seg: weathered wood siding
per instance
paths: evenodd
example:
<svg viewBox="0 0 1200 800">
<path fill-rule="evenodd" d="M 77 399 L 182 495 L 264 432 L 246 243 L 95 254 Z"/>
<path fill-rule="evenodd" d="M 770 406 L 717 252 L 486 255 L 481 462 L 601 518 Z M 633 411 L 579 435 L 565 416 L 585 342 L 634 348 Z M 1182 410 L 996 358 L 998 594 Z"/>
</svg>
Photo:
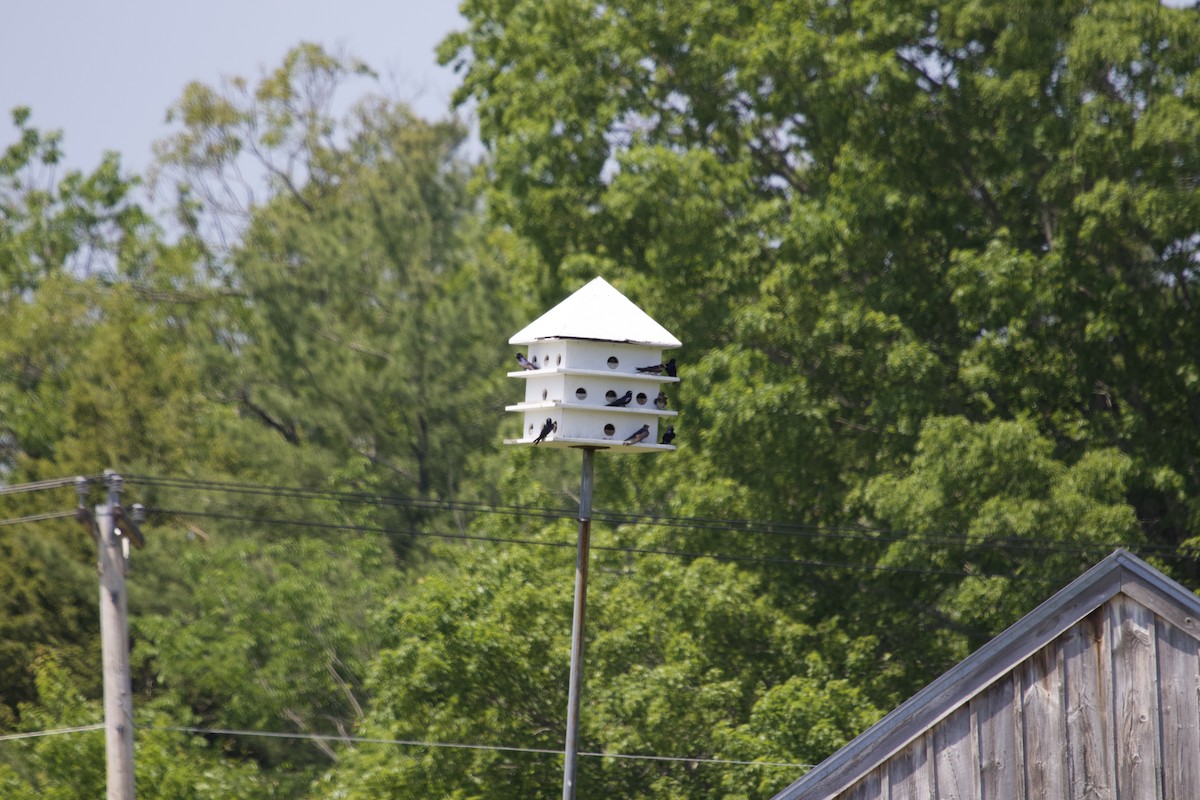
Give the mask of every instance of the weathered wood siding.
<svg viewBox="0 0 1200 800">
<path fill-rule="evenodd" d="M 1200 640 L 1122 593 L 1109 600 L 939 722 L 836 797 L 847 800 L 1200 800 Z"/>
</svg>

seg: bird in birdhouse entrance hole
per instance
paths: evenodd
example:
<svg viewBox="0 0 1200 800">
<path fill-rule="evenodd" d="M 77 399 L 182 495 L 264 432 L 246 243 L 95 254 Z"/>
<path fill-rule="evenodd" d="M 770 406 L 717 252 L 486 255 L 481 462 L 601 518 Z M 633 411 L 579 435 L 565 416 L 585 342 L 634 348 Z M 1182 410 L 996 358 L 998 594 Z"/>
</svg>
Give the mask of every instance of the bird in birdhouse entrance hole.
<svg viewBox="0 0 1200 800">
<path fill-rule="evenodd" d="M 551 418 L 547 418 L 538 436 L 533 442 L 534 446 L 538 444 L 542 441 L 551 433 L 557 431 L 557 423 Z"/>
<path fill-rule="evenodd" d="M 657 409 L 662 410 L 666 409 L 668 403 L 667 398 L 664 392 L 660 391 L 654 400 L 654 404 Z"/>
<path fill-rule="evenodd" d="M 675 433 L 673 425 L 669 425 L 661 438 L 661 444 L 667 445 L 672 443 L 675 437 Z"/>
<path fill-rule="evenodd" d="M 527 358 L 520 353 L 516 353 L 516 359 L 521 367 L 526 370 L 535 370 L 539 369 L 538 366 L 529 361 Z"/>
<path fill-rule="evenodd" d="M 636 444 L 644 441 L 649 435 L 649 425 L 645 424 L 636 432 L 624 440 L 623 445 L 629 445 Z"/>
<path fill-rule="evenodd" d="M 631 402 L 633 395 L 632 391 L 627 391 L 625 394 L 618 398 L 607 403 L 606 405 L 610 407 L 625 407 Z"/>
<path fill-rule="evenodd" d="M 665 372 L 669 377 L 676 377 L 676 360 L 673 358 L 666 362 L 644 367 L 638 367 L 636 371 L 640 373 L 657 374 L 661 374 Z"/>
</svg>

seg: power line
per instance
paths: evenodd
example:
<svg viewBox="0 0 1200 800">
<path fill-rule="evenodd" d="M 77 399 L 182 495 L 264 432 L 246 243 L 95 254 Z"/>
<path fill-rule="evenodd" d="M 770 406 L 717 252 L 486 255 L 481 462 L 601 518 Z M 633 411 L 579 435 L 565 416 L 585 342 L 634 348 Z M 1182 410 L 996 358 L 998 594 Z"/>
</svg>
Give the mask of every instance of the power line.
<svg viewBox="0 0 1200 800">
<path fill-rule="evenodd" d="M 74 476 L 67 478 L 59 478 L 5 486 L 0 486 L 0 496 L 28 492 L 59 488 L 67 486 L 75 486 L 77 481 L 82 478 L 89 483 L 104 477 L 100 475 L 91 475 L 87 476 Z"/>
<path fill-rule="evenodd" d="M 365 532 L 407 536 L 415 538 L 424 537 L 457 540 L 574 549 L 575 543 L 430 531 L 305 520 L 285 519 L 213 511 L 169 509 L 148 506 L 148 512 L 174 516 L 210 518 L 266 524 L 351 532 Z M 907 574 L 936 575 L 955 577 L 1003 577 L 1014 578 L 1018 576 L 949 570 L 799 559 L 720 553 L 697 552 L 650 548 L 592 545 L 593 550 L 697 559 L 706 558 L 721 561 L 772 564 L 814 569 L 838 569 Z M 1049 579 L 1026 577 L 1029 581 L 1051 583 Z"/>
<path fill-rule="evenodd" d="M 243 736 L 358 744 L 382 744 L 417 747 L 461 749 L 525 753 L 562 756 L 565 751 L 561 749 L 451 742 L 447 742 L 307 733 L 274 732 L 218 728 L 207 728 L 187 726 L 139 726 L 138 730 L 170 731 L 206 735 Z M 755 761 L 692 756 L 669 756 L 646 754 L 632 754 L 580 751 L 578 755 L 598 758 L 715 764 L 724 765 L 781 767 L 810 769 L 815 765 L 786 762 Z"/>
<path fill-rule="evenodd" d="M 561 756 L 565 752 L 559 749 L 485 744 L 323 734 L 279 732 L 185 726 L 158 725 L 154 726 L 137 726 L 136 730 L 187 733 L 202 735 L 240 736 L 330 742 L 348 744 L 381 744 L 401 746 L 511 752 Z M 674 756 L 581 751 L 578 755 L 596 758 L 741 766 L 773 767 L 811 769 L 815 765 L 789 762 L 757 761 L 696 756 Z M 104 728 L 103 722 L 88 725 L 0 735 L 0 742 L 96 731 Z"/>
<path fill-rule="evenodd" d="M 573 511 L 534 509 L 524 506 L 412 498 L 371 493 L 338 491 L 163 476 L 134 476 L 125 479 L 131 483 L 195 492 L 205 490 L 279 498 L 327 500 L 379 506 L 390 506 L 559 519 L 574 518 Z M 751 534 L 797 536 L 863 540 L 875 543 L 906 542 L 964 545 L 963 537 L 908 533 L 879 528 L 822 527 L 803 524 L 607 512 L 598 512 L 595 517 L 617 524 L 643 524 L 680 529 L 726 531 Z M 958 577 L 1017 577 L 967 571 L 866 564 L 721 553 L 597 545 L 598 550 L 659 555 L 692 559 L 708 557 L 718 561 L 772 564 L 815 569 L 835 569 Z M 361 530 L 397 535 L 564 548 L 574 547 L 573 543 L 506 537 L 479 536 L 467 534 L 281 519 L 208 511 L 183 511 L 158 508 L 157 513 L 228 519 L 257 523 L 340 530 Z M 1096 550 L 1131 546 L 1119 543 L 1104 543 L 1080 546 L 1044 545 L 1026 540 L 994 539 L 986 541 L 986 546 L 997 550 L 1086 554 Z M 32 491 L 75 485 L 79 478 L 61 478 L 0 488 L 0 492 Z M 0 520 L 0 526 L 70 517 L 74 512 L 64 511 Z M 1147 546 L 1133 547 L 1141 552 L 1165 551 L 1161 555 L 1185 558 L 1171 548 Z"/>
<path fill-rule="evenodd" d="M 149 506 L 145 510 L 150 513 L 174 516 L 208 518 L 276 525 L 351 532 L 364 532 L 447 539 L 553 547 L 560 548 L 575 548 L 574 542 L 556 542 L 540 540 L 482 536 L 463 533 L 454 533 L 416 530 L 308 520 L 286 519 L 216 511 L 171 509 Z"/>
<path fill-rule="evenodd" d="M 45 521 L 54 519 L 71 518 L 75 517 L 77 513 L 76 509 L 68 511 L 50 512 L 0 520 L 0 527 L 21 524 Z"/>
<path fill-rule="evenodd" d="M 483 513 L 550 519 L 574 519 L 575 511 L 568 509 L 536 509 L 526 506 L 416 498 L 375 493 L 312 489 L 292 486 L 264 485 L 169 476 L 126 475 L 127 483 L 191 491 L 208 490 L 280 498 L 326 500 L 375 506 L 391 506 L 432 510 Z M 792 536 L 861 541 L 878 544 L 899 542 L 956 545 L 966 545 L 964 534 L 917 532 L 870 526 L 826 526 L 789 522 L 724 519 L 597 511 L 594 518 L 615 524 L 642 524 L 677 529 L 733 532 L 754 535 Z M 987 548 L 1014 552 L 1073 553 L 1079 554 L 1122 547 L 1156 555 L 1181 559 L 1187 557 L 1170 547 L 1145 544 L 1135 546 L 1118 542 L 1072 546 L 1052 543 L 1037 539 L 1005 537 L 986 540 Z M 64 477 L 0 488 L 1 495 L 74 486 L 79 477 Z M 0 521 L 0 525 L 68 517 L 72 512 L 61 512 L 56 515 L 32 515 L 28 518 Z M 104 476 L 81 476 L 90 482 Z"/>
<path fill-rule="evenodd" d="M 452 512 L 459 511 L 554 519 L 574 519 L 577 513 L 571 509 L 535 509 L 525 506 L 495 504 L 473 501 L 424 499 L 374 493 L 311 489 L 291 486 L 259 485 L 188 478 L 132 475 L 126 478 L 129 483 L 193 491 L 208 489 L 223 492 L 281 498 L 323 500 L 369 505 L 377 507 L 391 506 Z M 792 536 L 885 543 L 898 542 L 961 545 L 966 543 L 964 534 L 926 533 L 867 526 L 823 526 L 789 522 L 739 520 L 597 511 L 592 518 L 616 524 L 642 524 L 681 529 L 735 532 L 756 535 Z M 1004 537 L 986 540 L 987 547 L 1012 551 L 1080 553 L 1101 549 L 1109 550 L 1121 547 L 1179 557 L 1172 547 L 1149 545 L 1132 546 L 1117 542 L 1072 546 L 1025 538 Z"/>
<path fill-rule="evenodd" d="M 88 725 L 19 733 L 0 735 L 0 741 L 8 741 L 67 734 L 100 730 L 105 727 L 103 723 L 97 723 Z"/>
</svg>

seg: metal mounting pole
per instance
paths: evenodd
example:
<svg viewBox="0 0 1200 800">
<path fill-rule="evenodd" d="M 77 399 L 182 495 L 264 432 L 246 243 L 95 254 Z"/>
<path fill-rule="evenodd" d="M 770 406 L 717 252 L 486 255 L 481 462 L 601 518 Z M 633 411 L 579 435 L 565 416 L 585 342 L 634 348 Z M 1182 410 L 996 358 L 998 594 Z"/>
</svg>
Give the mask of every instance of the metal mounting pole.
<svg viewBox="0 0 1200 800">
<path fill-rule="evenodd" d="M 567 724 L 562 800 L 575 800 L 580 698 L 581 691 L 587 580 L 590 537 L 590 522 L 595 448 L 586 447 L 582 449 L 583 457 L 580 498 L 580 506 L 572 634 Z"/>
<path fill-rule="evenodd" d="M 121 476 L 107 474 L 108 504 L 96 507 L 95 515 L 98 526 L 98 538 L 100 585 L 100 614 L 102 649 L 104 710 L 106 734 L 107 800 L 135 800 L 134 782 L 132 694 L 129 657 L 124 541 L 128 532 L 123 530 L 118 532 L 114 523 L 114 512 L 120 509 L 119 493 L 121 488 Z"/>
</svg>

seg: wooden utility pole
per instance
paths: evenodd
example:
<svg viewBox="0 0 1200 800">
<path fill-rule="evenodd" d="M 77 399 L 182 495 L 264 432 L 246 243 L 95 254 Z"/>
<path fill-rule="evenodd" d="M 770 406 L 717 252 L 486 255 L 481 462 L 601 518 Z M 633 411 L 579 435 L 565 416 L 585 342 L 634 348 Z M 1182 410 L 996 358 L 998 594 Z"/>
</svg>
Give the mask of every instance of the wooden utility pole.
<svg viewBox="0 0 1200 800">
<path fill-rule="evenodd" d="M 125 572 L 129 541 L 141 545 L 141 535 L 135 523 L 126 517 L 120 505 L 121 476 L 106 471 L 107 503 L 96 506 L 94 534 L 97 540 L 100 584 L 99 600 L 102 649 L 105 728 L 106 732 L 107 800 L 135 800 L 132 692 L 130 669 Z"/>
</svg>

